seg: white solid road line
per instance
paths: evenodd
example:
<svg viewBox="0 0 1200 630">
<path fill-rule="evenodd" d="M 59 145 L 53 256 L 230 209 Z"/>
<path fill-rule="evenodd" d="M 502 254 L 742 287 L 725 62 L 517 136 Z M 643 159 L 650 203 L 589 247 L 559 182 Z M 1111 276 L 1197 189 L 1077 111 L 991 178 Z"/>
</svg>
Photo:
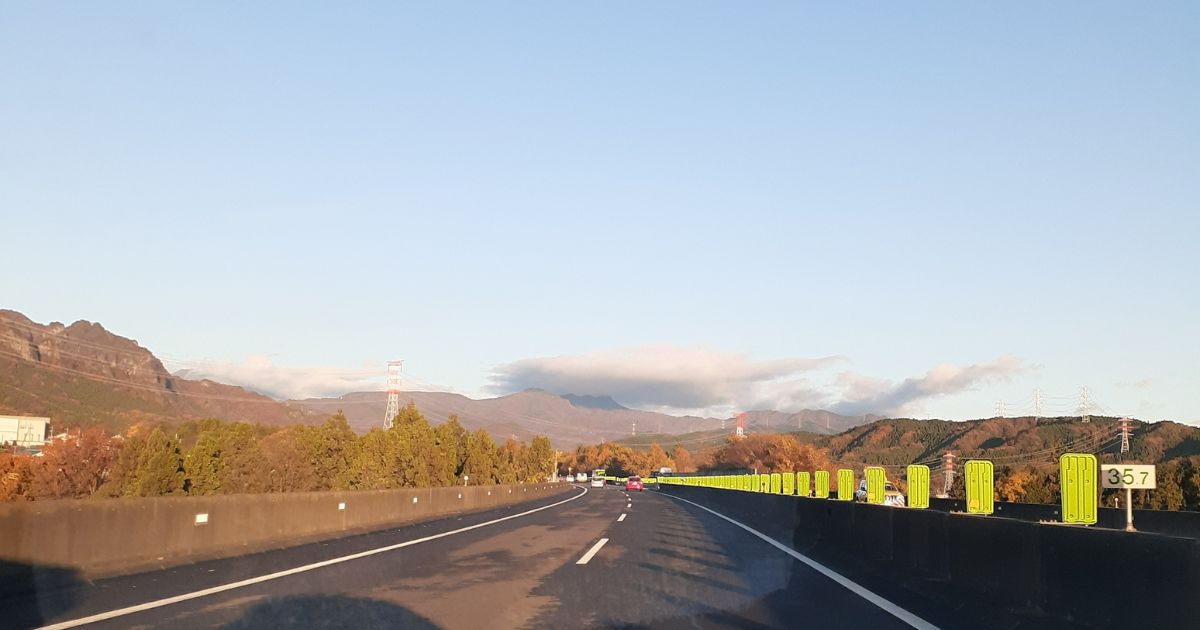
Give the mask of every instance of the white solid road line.
<svg viewBox="0 0 1200 630">
<path fill-rule="evenodd" d="M 754 535 L 810 567 L 859 596 L 918 630 L 940 630 L 938 627 L 849 579 L 837 572 L 758 531 L 746 525 L 700 504 L 665 493 L 664 496 L 693 505 L 733 524 Z"/>
<path fill-rule="evenodd" d="M 626 518 L 627 515 L 625 513 L 621 513 L 616 521 L 621 522 Z"/>
<path fill-rule="evenodd" d="M 39 630 L 54 630 L 70 628 L 127 615 L 206 596 L 321 568 L 410 546 L 491 525 L 559 506 L 582 497 L 588 492 L 587 488 L 581 488 L 583 492 L 562 501 L 481 523 L 408 541 L 309 564 L 273 573 L 145 603 L 41 627 Z"/>
<path fill-rule="evenodd" d="M 599 550 L 608 542 L 609 538 L 602 538 L 594 545 L 575 563 L 578 565 L 586 565 Z"/>
</svg>

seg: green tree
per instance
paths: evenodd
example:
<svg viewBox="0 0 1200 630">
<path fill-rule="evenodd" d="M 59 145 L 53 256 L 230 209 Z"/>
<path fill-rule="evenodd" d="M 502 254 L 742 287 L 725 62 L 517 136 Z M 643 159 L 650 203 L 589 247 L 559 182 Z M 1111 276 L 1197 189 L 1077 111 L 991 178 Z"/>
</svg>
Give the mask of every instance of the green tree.
<svg viewBox="0 0 1200 630">
<path fill-rule="evenodd" d="M 527 454 L 526 476 L 521 480 L 528 483 L 536 483 L 545 481 L 554 471 L 556 466 L 554 450 L 548 437 L 544 436 L 534 436 L 531 441 Z"/>
<path fill-rule="evenodd" d="M 357 438 L 343 414 L 339 411 L 320 426 L 308 428 L 301 433 L 301 443 L 314 476 L 313 490 L 343 489 L 349 486 L 352 475 L 352 463 L 356 456 Z"/>
<path fill-rule="evenodd" d="M 158 496 L 178 493 L 183 491 L 184 475 L 183 458 L 177 442 L 170 438 L 159 428 L 155 428 L 148 435 L 137 455 L 137 463 L 132 481 L 126 490 L 126 495 L 145 496 Z"/>
<path fill-rule="evenodd" d="M 268 490 L 274 492 L 305 491 L 314 489 L 315 475 L 310 463 L 304 452 L 302 445 L 303 427 L 292 427 L 269 434 L 258 441 L 263 457 L 263 468 L 267 469 L 268 481 Z"/>
<path fill-rule="evenodd" d="M 262 466 L 262 453 L 258 446 L 258 438 L 256 429 L 251 424 L 239 422 L 224 426 L 221 431 L 221 450 L 220 485 L 222 493 L 250 493 L 266 491 L 269 485 L 269 474 Z"/>
<path fill-rule="evenodd" d="M 361 438 L 354 466 L 354 476 L 353 487 L 359 489 L 384 489 L 397 487 L 403 482 L 398 465 L 398 449 L 400 437 L 396 431 L 388 431 L 375 427 Z"/>
<path fill-rule="evenodd" d="M 1153 493 L 1150 506 L 1156 509 L 1179 510 L 1184 504 L 1184 477 L 1182 467 L 1177 462 L 1170 462 L 1166 465 L 1159 467 L 1157 478 L 1157 488 Z"/>
<path fill-rule="evenodd" d="M 187 492 L 192 495 L 211 495 L 221 491 L 222 473 L 222 441 L 219 429 L 214 428 L 203 431 L 195 437 L 195 443 L 188 451 L 184 459 Z"/>
<path fill-rule="evenodd" d="M 469 435 L 459 422 L 457 415 L 451 414 L 445 423 L 440 424 L 434 429 L 440 460 L 437 470 L 438 485 L 451 485 L 461 478 L 468 455 Z"/>
<path fill-rule="evenodd" d="M 489 434 L 484 429 L 479 429 L 470 435 L 468 442 L 467 457 L 463 467 L 463 474 L 469 478 L 468 483 L 472 485 L 485 485 L 497 483 L 499 466 L 497 449 Z"/>
</svg>

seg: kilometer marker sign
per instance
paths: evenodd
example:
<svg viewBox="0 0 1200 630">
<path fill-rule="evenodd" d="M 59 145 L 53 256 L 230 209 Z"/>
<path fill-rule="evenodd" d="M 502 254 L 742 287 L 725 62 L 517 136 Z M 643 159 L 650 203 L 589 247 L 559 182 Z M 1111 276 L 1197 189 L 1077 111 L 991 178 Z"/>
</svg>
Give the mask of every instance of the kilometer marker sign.
<svg viewBox="0 0 1200 630">
<path fill-rule="evenodd" d="M 1125 490 L 1126 519 L 1125 530 L 1131 532 L 1136 531 L 1133 526 L 1132 499 L 1131 493 L 1132 489 L 1151 489 L 1156 488 L 1155 465 L 1123 464 L 1107 464 L 1101 466 L 1101 483 L 1103 488 L 1116 488 Z"/>
</svg>

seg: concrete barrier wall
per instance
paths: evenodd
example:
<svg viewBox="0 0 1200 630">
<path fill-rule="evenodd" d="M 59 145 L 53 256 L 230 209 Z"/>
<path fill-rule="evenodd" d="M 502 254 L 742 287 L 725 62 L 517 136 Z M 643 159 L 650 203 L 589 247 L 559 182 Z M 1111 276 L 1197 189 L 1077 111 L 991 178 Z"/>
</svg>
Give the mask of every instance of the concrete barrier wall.
<svg viewBox="0 0 1200 630">
<path fill-rule="evenodd" d="M 1097 627 L 1161 628 L 1192 627 L 1200 617 L 1200 540 L 1149 533 L 1135 533 L 942 512 L 664 484 L 661 491 L 694 501 L 753 527 L 851 577 L 862 576 L 894 584 L 928 599 L 944 611 L 968 606 Z"/>
<path fill-rule="evenodd" d="M 229 556 L 413 522 L 464 512 L 478 511 L 561 494 L 572 488 L 567 483 L 507 486 L 477 486 L 367 491 L 345 491 L 96 500 L 58 500 L 0 504 L 0 561 L 73 569 L 91 577 L 156 566 L 168 566 L 197 559 Z"/>
</svg>

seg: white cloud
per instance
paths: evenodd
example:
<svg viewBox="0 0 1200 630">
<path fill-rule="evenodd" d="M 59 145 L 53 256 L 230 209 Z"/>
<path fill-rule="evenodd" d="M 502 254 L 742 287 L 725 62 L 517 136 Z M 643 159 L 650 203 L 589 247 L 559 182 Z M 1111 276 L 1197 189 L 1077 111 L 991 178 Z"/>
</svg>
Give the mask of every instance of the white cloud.
<svg viewBox="0 0 1200 630">
<path fill-rule="evenodd" d="M 278 399 L 294 399 L 314 397 L 334 397 L 356 391 L 376 391 L 386 388 L 386 371 L 382 369 L 372 370 L 348 370 L 332 368 L 297 368 L 276 366 L 266 357 L 251 354 L 241 363 L 213 361 L 188 362 L 185 368 L 176 371 L 175 375 L 190 379 L 209 379 L 217 382 L 239 386 Z"/>
<path fill-rule="evenodd" d="M 773 408 L 813 400 L 806 381 L 796 379 L 797 375 L 831 366 L 844 361 L 843 357 L 800 358 L 763 361 L 752 360 L 748 355 L 669 345 L 649 345 L 580 355 L 524 359 L 495 368 L 489 389 L 500 394 L 531 388 L 539 388 L 560 394 L 609 395 L 622 404 L 648 409 L 699 410 L 734 409 L 746 404 Z"/>
<path fill-rule="evenodd" d="M 793 412 L 805 409 L 823 408 L 848 415 L 871 413 L 892 415 L 917 412 L 931 399 L 966 392 L 995 381 L 1004 381 L 1028 368 L 1020 359 L 1006 355 L 992 361 L 965 366 L 943 364 L 928 370 L 923 376 L 907 378 L 899 383 L 846 371 L 825 380 L 816 379 L 822 371 L 846 361 L 843 356 L 756 361 L 744 354 L 662 345 L 654 345 L 567 356 L 524 359 L 495 368 L 490 389 L 501 394 L 537 387 L 559 394 L 609 395 L 622 404 L 648 410 L 724 417 L 737 410 L 766 409 Z"/>
<path fill-rule="evenodd" d="M 945 364 L 930 369 L 924 376 L 908 378 L 898 384 L 851 373 L 840 374 L 836 383 L 843 388 L 841 399 L 830 407 L 831 411 L 851 415 L 874 413 L 892 415 L 910 413 L 921 408 L 930 399 L 956 394 L 975 389 L 979 385 L 1008 380 L 1014 375 L 1026 370 L 1027 366 L 1018 358 L 1006 355 L 992 361 L 964 366 Z"/>
</svg>

